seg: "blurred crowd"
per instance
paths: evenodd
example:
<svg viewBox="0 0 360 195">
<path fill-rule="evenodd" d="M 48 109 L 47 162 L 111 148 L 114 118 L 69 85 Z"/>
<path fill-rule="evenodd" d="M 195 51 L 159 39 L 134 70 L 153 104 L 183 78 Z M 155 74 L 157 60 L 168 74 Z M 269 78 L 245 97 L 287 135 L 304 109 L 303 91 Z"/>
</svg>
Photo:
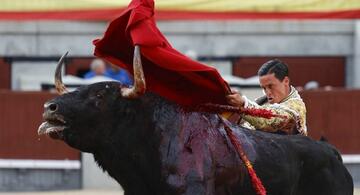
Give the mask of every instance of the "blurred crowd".
<svg viewBox="0 0 360 195">
<path fill-rule="evenodd" d="M 133 84 L 133 80 L 131 76 L 125 69 L 121 68 L 118 66 L 111 64 L 107 64 L 104 60 L 97 58 L 93 60 L 92 61 L 90 65 L 90 71 L 89 71 L 84 74 L 84 78 L 87 79 L 92 78 L 96 76 L 103 76 L 116 80 L 120 82 L 124 85 L 128 86 Z"/>
</svg>

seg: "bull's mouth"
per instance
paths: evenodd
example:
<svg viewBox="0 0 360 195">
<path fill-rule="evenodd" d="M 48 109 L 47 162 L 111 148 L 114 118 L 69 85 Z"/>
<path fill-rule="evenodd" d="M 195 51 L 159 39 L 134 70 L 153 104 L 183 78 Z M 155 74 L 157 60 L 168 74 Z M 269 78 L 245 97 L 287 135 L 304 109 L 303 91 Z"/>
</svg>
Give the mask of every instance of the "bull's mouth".
<svg viewBox="0 0 360 195">
<path fill-rule="evenodd" d="M 64 137 L 63 132 L 63 131 L 66 127 L 66 123 L 62 116 L 59 115 L 47 116 L 44 114 L 44 122 L 39 126 L 38 131 L 38 135 L 42 135 L 45 134 L 52 138 L 53 139 L 59 139 L 63 140 Z"/>
</svg>

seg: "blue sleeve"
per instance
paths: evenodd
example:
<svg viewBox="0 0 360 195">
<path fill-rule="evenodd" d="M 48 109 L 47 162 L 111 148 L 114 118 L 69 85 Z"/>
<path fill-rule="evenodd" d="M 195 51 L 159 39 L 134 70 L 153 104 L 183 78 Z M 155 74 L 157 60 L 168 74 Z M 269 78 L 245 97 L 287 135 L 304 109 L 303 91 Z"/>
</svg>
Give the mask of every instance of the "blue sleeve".
<svg viewBox="0 0 360 195">
<path fill-rule="evenodd" d="M 95 76 L 95 73 L 91 71 L 87 72 L 84 76 L 85 79 L 91 78 Z"/>
</svg>

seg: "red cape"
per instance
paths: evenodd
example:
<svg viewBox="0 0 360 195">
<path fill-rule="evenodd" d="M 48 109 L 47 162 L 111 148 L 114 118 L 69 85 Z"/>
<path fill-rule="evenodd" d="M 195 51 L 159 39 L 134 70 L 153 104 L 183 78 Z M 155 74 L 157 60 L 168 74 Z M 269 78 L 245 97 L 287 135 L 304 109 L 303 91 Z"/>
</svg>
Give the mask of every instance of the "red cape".
<svg viewBox="0 0 360 195">
<path fill-rule="evenodd" d="M 154 18 L 154 4 L 153 0 L 132 0 L 127 9 L 123 11 L 121 15 L 110 23 L 103 38 L 94 40 L 95 50 L 95 55 L 123 68 L 127 69 L 132 74 L 132 65 L 134 45 L 141 45 L 142 61 L 147 89 L 149 91 L 156 93 L 181 105 L 196 105 L 204 103 L 208 103 L 227 104 L 225 97 L 229 90 L 227 83 L 222 78 L 216 69 L 194 61 L 172 48 L 172 47 L 157 27 Z"/>
</svg>

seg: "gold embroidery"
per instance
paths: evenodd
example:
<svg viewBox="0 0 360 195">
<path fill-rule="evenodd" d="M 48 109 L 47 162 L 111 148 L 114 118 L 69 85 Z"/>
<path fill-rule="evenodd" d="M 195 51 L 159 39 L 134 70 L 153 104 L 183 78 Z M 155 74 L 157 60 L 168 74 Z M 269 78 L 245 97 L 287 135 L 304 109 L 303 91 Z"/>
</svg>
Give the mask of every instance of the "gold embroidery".
<svg viewBox="0 0 360 195">
<path fill-rule="evenodd" d="M 294 87 L 291 87 L 291 92 L 288 97 L 287 97 L 278 104 L 271 104 L 267 103 L 261 106 L 252 101 L 248 101 L 248 107 L 253 108 L 261 108 L 270 110 L 274 113 L 280 115 L 286 116 L 286 118 L 275 117 L 275 118 L 268 119 L 250 116 L 248 115 L 243 115 L 242 125 L 246 127 L 250 127 L 253 129 L 260 129 L 266 131 L 272 132 L 281 131 L 285 132 L 287 134 L 293 134 L 294 129 L 298 131 L 300 134 L 307 135 L 306 122 L 306 108 L 304 103 L 300 96 Z"/>
</svg>

